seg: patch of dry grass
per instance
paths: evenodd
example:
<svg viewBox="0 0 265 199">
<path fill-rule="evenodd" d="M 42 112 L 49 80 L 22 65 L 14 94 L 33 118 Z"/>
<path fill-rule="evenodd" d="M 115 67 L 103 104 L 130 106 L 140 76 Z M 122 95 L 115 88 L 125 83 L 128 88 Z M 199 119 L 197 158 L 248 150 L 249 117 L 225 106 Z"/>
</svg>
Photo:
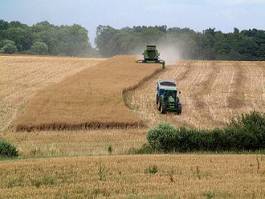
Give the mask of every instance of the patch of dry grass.
<svg viewBox="0 0 265 199">
<path fill-rule="evenodd" d="M 114 198 L 193 198 L 265 198 L 264 180 L 265 174 L 265 158 L 260 156 L 250 155 L 155 155 L 145 156 L 111 156 L 68 158 L 39 159 L 15 161 L 5 161 L 0 163 L 0 198 L 93 198 L 98 197 L 103 198 L 107 197 Z M 156 172 L 151 172 L 150 168 L 156 168 Z M 258 168 L 257 157 L 259 162 L 259 170 Z"/>
<path fill-rule="evenodd" d="M 54 57 L 32 56 L 0 56 L 0 131 L 8 127 L 13 120 L 16 116 L 17 111 L 21 110 L 26 102 L 39 90 L 49 85 L 57 83 L 67 76 L 70 76 L 84 69 L 94 65 L 98 63 L 104 59 L 71 58 L 67 57 Z"/>
<path fill-rule="evenodd" d="M 46 131 L 38 132 L 24 132 L 14 133 L 10 132 L 6 133 L 0 133 L 0 137 L 4 138 L 17 146 L 21 157 L 26 158 L 44 157 L 67 156 L 97 155 L 105 155 L 109 154 L 108 148 L 111 147 L 112 149 L 112 154 L 126 154 L 130 148 L 140 148 L 146 141 L 145 135 L 147 130 L 143 129 L 136 130 L 134 129 L 129 129 L 127 130 L 102 130 L 80 131 L 58 131 L 44 132 Z"/>
<path fill-rule="evenodd" d="M 143 122 L 138 118 L 136 114 L 128 109 L 123 100 L 123 91 L 129 88 L 132 88 L 144 79 L 161 69 L 158 64 L 135 64 L 135 57 L 125 56 L 117 56 L 98 65 L 82 71 L 72 76 L 65 79 L 58 84 L 47 87 L 33 97 L 27 105 L 24 112 L 19 116 L 16 122 L 16 128 L 18 131 L 25 130 L 29 131 L 36 130 L 71 130 L 82 129 L 105 128 L 122 128 L 143 126 Z"/>
</svg>

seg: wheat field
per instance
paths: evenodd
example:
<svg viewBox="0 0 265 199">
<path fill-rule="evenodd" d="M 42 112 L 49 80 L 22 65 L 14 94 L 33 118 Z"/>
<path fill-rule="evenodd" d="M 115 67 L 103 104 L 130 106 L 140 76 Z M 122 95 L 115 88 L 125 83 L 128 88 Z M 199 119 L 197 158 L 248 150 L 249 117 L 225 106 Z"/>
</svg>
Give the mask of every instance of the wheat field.
<svg viewBox="0 0 265 199">
<path fill-rule="evenodd" d="M 26 56 L 0 56 L 0 131 L 6 129 L 16 117 L 17 113 L 23 109 L 24 105 L 36 92 L 45 87 L 51 85 L 55 84 L 59 82 L 64 78 L 72 75 L 84 69 L 92 66 L 104 60 L 105 59 L 95 59 L 77 58 L 55 57 Z"/>
<path fill-rule="evenodd" d="M 19 159 L 0 159 L 0 198 L 180 198 L 265 198 L 265 156 L 261 154 L 205 154 L 201 153 L 187 154 L 169 154 L 131 155 L 131 149 L 140 148 L 146 141 L 147 128 L 133 129 L 129 128 L 121 129 L 83 129 L 67 131 L 40 131 L 35 129 L 31 132 L 17 132 L 5 127 L 15 124 L 17 114 L 28 114 L 27 110 L 37 98 L 42 100 L 49 99 L 58 101 L 50 105 L 63 119 L 65 113 L 60 111 L 60 103 L 65 107 L 64 99 L 71 98 L 79 106 L 78 98 L 93 96 L 97 99 L 105 94 L 114 96 L 119 101 L 112 100 L 108 107 L 116 107 L 117 103 L 123 107 L 117 110 L 126 111 L 121 114 L 106 111 L 105 116 L 92 109 L 94 116 L 113 118 L 114 122 L 132 119 L 143 122 L 150 127 L 162 121 L 167 121 L 179 126 L 183 125 L 204 128 L 221 127 L 234 115 L 253 110 L 264 111 L 265 88 L 264 78 L 265 62 L 257 62 L 180 61 L 174 66 L 168 66 L 165 71 L 160 71 L 158 65 L 138 65 L 134 63 L 134 58 L 126 56 L 117 57 L 109 60 L 94 59 L 17 56 L 0 57 L 1 86 L 0 95 L 1 127 L 7 129 L 0 131 L 0 137 L 5 139 L 16 145 L 20 155 Z M 182 92 L 181 99 L 183 103 L 183 113 L 180 117 L 173 114 L 160 115 L 155 108 L 155 84 L 158 79 L 175 79 L 178 87 Z M 88 92 L 80 96 L 85 89 L 78 90 L 79 86 L 86 89 L 90 86 L 82 84 L 92 79 L 96 84 Z M 101 100 L 89 101 L 92 107 L 96 106 L 99 111 L 100 107 L 107 98 Z M 33 109 L 34 114 L 27 118 L 35 118 L 39 121 L 43 118 Z M 77 91 L 69 92 L 69 88 L 77 88 Z M 126 67 L 125 74 L 120 71 Z M 96 92 L 100 87 L 103 92 Z M 102 77 L 105 83 L 102 87 Z M 46 95 L 49 91 L 53 95 Z M 47 118 L 54 118 L 49 114 Z M 82 108 L 77 108 L 79 113 Z M 109 91 L 110 86 L 114 89 Z"/>
<path fill-rule="evenodd" d="M 71 130 L 86 129 L 109 128 L 118 128 L 139 127 L 144 126 L 143 122 L 138 118 L 136 114 L 129 110 L 124 101 L 124 93 L 128 90 L 132 89 L 145 79 L 161 70 L 159 65 L 155 64 L 136 64 L 134 56 L 117 56 L 101 63 L 96 66 L 84 70 L 70 77 L 66 78 L 58 84 L 47 87 L 36 94 L 27 104 L 23 113 L 19 115 L 15 123 L 17 131 L 48 130 Z"/>
</svg>

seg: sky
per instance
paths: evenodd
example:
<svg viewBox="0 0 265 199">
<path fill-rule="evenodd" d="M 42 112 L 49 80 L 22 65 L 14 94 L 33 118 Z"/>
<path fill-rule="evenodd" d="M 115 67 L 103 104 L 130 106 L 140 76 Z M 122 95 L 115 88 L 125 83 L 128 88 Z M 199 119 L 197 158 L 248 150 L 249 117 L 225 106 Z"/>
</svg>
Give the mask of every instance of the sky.
<svg viewBox="0 0 265 199">
<path fill-rule="evenodd" d="M 96 33 L 96 27 L 99 25 L 109 25 L 118 28 L 137 25 L 166 25 L 169 27 L 186 27 L 191 28 L 197 31 L 201 31 L 208 28 L 215 28 L 224 32 L 231 32 L 235 26 L 241 30 L 252 28 L 265 29 L 265 0 L 0 0 L 0 18 L 8 21 L 12 21 L 16 20 L 30 25 L 42 21 L 46 21 L 58 25 L 63 25 L 80 24 L 88 30 L 91 43 L 93 44 Z"/>
</svg>

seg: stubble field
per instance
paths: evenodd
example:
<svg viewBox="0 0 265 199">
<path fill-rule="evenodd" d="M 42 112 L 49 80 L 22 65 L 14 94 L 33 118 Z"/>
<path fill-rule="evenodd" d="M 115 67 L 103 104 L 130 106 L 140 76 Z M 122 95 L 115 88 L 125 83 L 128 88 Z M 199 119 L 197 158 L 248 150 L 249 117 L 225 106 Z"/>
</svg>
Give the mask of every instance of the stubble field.
<svg viewBox="0 0 265 199">
<path fill-rule="evenodd" d="M 265 62 L 239 62 L 217 61 L 185 61 L 179 62 L 174 66 L 168 67 L 166 71 L 157 75 L 156 77 L 146 82 L 138 89 L 130 93 L 131 99 L 131 105 L 143 120 L 151 126 L 158 124 L 162 121 L 166 121 L 174 124 L 177 126 L 185 126 L 199 128 L 211 128 L 222 127 L 234 117 L 243 113 L 254 111 L 265 112 Z M 171 79 L 176 80 L 178 89 L 182 92 L 181 99 L 183 106 L 183 113 L 180 117 L 173 114 L 161 115 L 157 110 L 154 102 L 155 98 L 155 86 L 157 79 Z"/>
<path fill-rule="evenodd" d="M 17 161 L 5 161 L 0 164 L 0 194 L 1 198 L 173 198 L 207 198 L 241 198 L 245 199 L 254 198 L 265 198 L 264 186 L 265 168 L 264 169 L 265 158 L 253 155 L 195 155 L 147 155 L 121 156 L 123 155 L 62 158 L 42 159 L 32 159 Z M 257 165 L 262 163 L 263 167 Z"/>
</svg>

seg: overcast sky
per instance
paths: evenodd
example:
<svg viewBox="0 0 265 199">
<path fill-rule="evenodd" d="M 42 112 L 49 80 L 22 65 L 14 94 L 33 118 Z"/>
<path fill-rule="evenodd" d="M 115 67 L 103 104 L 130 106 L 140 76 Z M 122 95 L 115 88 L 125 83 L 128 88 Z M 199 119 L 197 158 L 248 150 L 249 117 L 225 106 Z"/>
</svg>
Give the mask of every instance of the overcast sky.
<svg viewBox="0 0 265 199">
<path fill-rule="evenodd" d="M 97 25 L 110 25 L 117 28 L 128 26 L 141 25 L 166 25 L 169 27 L 188 27 L 200 31 L 210 27 L 227 32 L 232 31 L 235 26 L 241 29 L 247 29 L 252 28 L 265 29 L 265 0 L 0 0 L 0 18 L 8 21 L 17 20 L 30 25 L 45 20 L 58 25 L 65 24 L 71 24 L 75 23 L 80 24 L 88 29 L 91 42 L 94 40 Z"/>
</svg>

